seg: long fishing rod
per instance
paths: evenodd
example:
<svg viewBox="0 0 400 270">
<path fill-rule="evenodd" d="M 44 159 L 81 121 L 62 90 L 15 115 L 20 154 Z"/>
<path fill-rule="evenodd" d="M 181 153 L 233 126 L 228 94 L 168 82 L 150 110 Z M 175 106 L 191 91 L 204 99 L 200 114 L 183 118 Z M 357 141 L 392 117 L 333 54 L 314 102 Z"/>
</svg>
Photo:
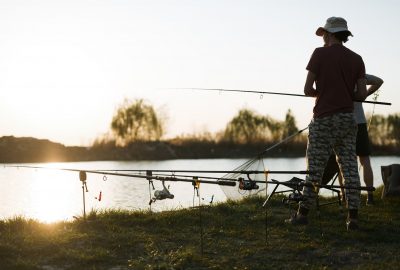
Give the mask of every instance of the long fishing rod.
<svg viewBox="0 0 400 270">
<path fill-rule="evenodd" d="M 257 171 L 259 170 L 243 171 L 221 170 L 220 171 L 204 170 L 91 170 L 79 169 L 61 168 L 57 168 L 38 166 L 16 165 L 10 165 L 5 167 L 19 168 L 40 169 L 58 170 L 62 171 L 77 172 L 83 172 L 95 174 L 118 176 L 125 177 L 140 178 L 149 180 L 170 181 L 174 181 L 189 182 L 193 183 L 194 179 L 201 183 L 216 184 L 226 186 L 235 186 L 238 180 L 230 178 L 218 177 L 186 175 L 174 175 L 175 172 L 207 173 L 231 173 L 244 174 L 248 176 L 248 179 L 250 174 L 309 174 L 309 171 Z M 153 172 L 157 172 L 161 173 L 163 172 L 172 173 L 172 175 L 153 175 Z M 121 171 L 124 172 L 146 172 L 146 174 L 138 174 L 120 173 Z M 209 180 L 202 180 L 204 179 L 211 179 Z M 211 180 L 217 180 L 215 181 L 209 181 Z M 265 183 L 263 180 L 261 183 Z"/>
<path fill-rule="evenodd" d="M 193 177 L 193 179 L 180 178 L 172 176 L 161 176 L 149 174 L 148 175 L 136 174 L 117 173 L 101 171 L 93 170 L 78 169 L 56 168 L 36 166 L 17 165 L 5 166 L 8 167 L 21 168 L 40 169 L 44 169 L 64 171 L 75 172 L 80 172 L 78 173 L 84 172 L 88 173 L 106 175 L 137 178 L 142 178 L 148 180 L 169 181 L 188 182 L 192 183 L 196 182 L 208 184 L 214 184 L 224 186 L 235 186 L 237 182 L 230 180 L 213 181 L 207 180 L 202 180 L 197 177 Z"/>
<path fill-rule="evenodd" d="M 230 181 L 241 181 L 238 179 L 231 178 L 212 176 L 206 176 L 200 175 L 202 176 L 196 175 L 187 175 L 171 173 L 173 174 L 160 173 L 157 174 L 152 174 L 153 176 L 164 177 L 180 177 L 193 179 L 197 178 L 206 179 L 210 179 L 219 181 L 223 180 Z M 142 176 L 142 174 L 129 174 L 133 177 L 134 177 L 138 175 Z M 260 182 L 263 183 L 265 183 L 265 181 Z M 168 172 L 166 173 L 170 173 L 172 172 Z M 298 174 L 295 172 L 294 172 L 294 173 Z M 250 172 L 249 176 L 251 174 Z M 129 171 L 128 169 L 127 171 Z"/>
<path fill-rule="evenodd" d="M 8 165 L 7 167 L 20 168 L 43 169 L 47 169 L 67 171 L 71 171 L 75 172 L 84 171 L 88 173 L 113 175 L 120 176 L 132 176 L 132 174 L 111 173 L 114 172 L 162 172 L 179 173 L 183 172 L 194 173 L 222 173 L 251 174 L 309 174 L 310 172 L 306 170 L 293 171 L 269 170 L 208 170 L 185 170 L 163 169 L 102 169 L 96 170 L 78 169 L 62 168 L 58 168 L 39 166 L 17 165 Z"/>
<path fill-rule="evenodd" d="M 248 173 L 248 179 L 246 180 L 240 177 L 238 179 L 214 177 L 186 175 L 171 175 L 173 176 L 165 175 L 152 175 L 156 180 L 175 181 L 178 179 L 183 180 L 175 177 L 183 177 L 195 179 L 201 178 L 204 179 L 212 179 L 220 181 L 235 182 L 246 182 L 266 184 L 278 184 L 286 186 L 292 188 L 297 188 L 305 186 L 320 188 L 339 188 L 343 187 L 339 185 L 315 184 L 309 183 L 304 180 L 300 180 L 295 182 L 293 181 L 280 181 L 272 179 L 270 181 L 260 180 L 251 180 Z M 344 190 L 345 189 L 353 189 L 365 191 L 375 191 L 375 187 L 365 187 L 367 186 L 354 187 L 343 186 Z M 140 174 L 127 174 L 132 177 L 136 177 L 145 178 L 149 176 L 147 176 Z M 307 172 L 305 171 L 287 171 L 287 172 L 295 174 L 299 172 Z M 284 171 L 274 171 L 280 173 L 284 173 Z M 162 172 L 167 170 L 158 170 Z M 133 171 L 141 171 L 139 170 L 130 170 Z M 193 180 L 189 180 L 187 181 L 193 182 Z M 231 184 L 230 186 L 236 186 Z M 151 172 L 150 170 L 146 172 Z M 254 172 L 259 172 L 258 170 Z"/>
<path fill-rule="evenodd" d="M 192 178 L 210 179 L 219 181 L 220 180 L 235 181 L 231 178 L 217 177 L 208 176 L 188 175 L 177 174 L 173 173 L 174 174 L 159 173 L 161 174 L 156 174 L 157 176 L 166 177 L 180 177 L 194 179 Z M 137 174 L 133 174 L 131 175 L 135 175 Z M 140 173 L 139 175 L 141 175 Z"/>
<path fill-rule="evenodd" d="M 278 181 L 273 179 L 270 181 L 266 181 L 254 180 L 250 179 L 248 173 L 248 181 L 240 177 L 237 179 L 224 179 L 208 177 L 208 179 L 214 179 L 217 181 L 205 180 L 200 179 L 201 177 L 191 175 L 192 179 L 182 178 L 174 176 L 168 176 L 152 175 L 151 171 L 147 171 L 147 175 L 139 174 L 135 174 L 117 173 L 94 170 L 75 169 L 61 168 L 55 168 L 38 166 L 16 165 L 4 166 L 6 167 L 19 168 L 40 169 L 57 170 L 62 171 L 77 172 L 81 175 L 83 173 L 87 173 L 116 176 L 138 178 L 149 180 L 167 181 L 196 183 L 215 184 L 222 186 L 236 186 L 236 182 L 239 182 L 239 189 L 258 189 L 258 186 L 254 185 L 257 183 L 270 184 L 283 185 L 292 188 L 299 188 L 304 186 L 308 186 L 322 188 L 341 188 L 341 185 L 330 185 L 316 184 L 308 183 L 303 180 L 295 182 L 291 181 Z M 352 189 L 368 191 L 373 191 L 376 189 L 373 187 L 348 187 L 344 186 L 343 189 Z M 278 172 L 284 172 L 282 171 L 275 171 Z"/>
<path fill-rule="evenodd" d="M 300 94 L 284 93 L 279 92 L 259 91 L 252 90 L 232 89 L 212 88 L 170 88 L 168 89 L 172 89 L 185 90 L 183 89 L 190 90 L 195 90 L 210 91 L 231 92 L 250 93 L 254 93 L 264 95 L 262 94 L 279 95 L 291 96 L 302 97 L 312 97 L 304 95 Z M 354 100 L 352 101 L 358 102 L 374 104 L 385 105 L 392 105 L 391 103 L 387 102 L 370 101 L 364 100 Z"/>
<path fill-rule="evenodd" d="M 171 170 L 157 169 L 153 170 L 145 169 L 124 169 L 116 170 L 108 169 L 106 170 L 95 170 L 93 171 L 100 172 L 147 172 L 149 171 L 158 173 L 159 172 L 163 173 L 167 172 L 172 173 L 222 173 L 226 174 L 228 173 L 243 174 L 247 175 L 248 174 L 309 174 L 310 172 L 305 170 L 293 171 L 281 171 L 265 170 L 267 171 L 261 170 Z"/>
</svg>

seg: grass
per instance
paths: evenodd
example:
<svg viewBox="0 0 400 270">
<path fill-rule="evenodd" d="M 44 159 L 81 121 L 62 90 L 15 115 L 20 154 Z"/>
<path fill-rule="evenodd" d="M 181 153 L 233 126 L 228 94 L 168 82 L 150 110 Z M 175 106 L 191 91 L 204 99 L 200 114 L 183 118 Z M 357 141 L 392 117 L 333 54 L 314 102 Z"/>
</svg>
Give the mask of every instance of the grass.
<svg viewBox="0 0 400 270">
<path fill-rule="evenodd" d="M 275 196 L 268 206 L 267 227 L 267 239 L 266 228 L 265 209 L 261 207 L 264 198 L 251 198 L 238 202 L 231 201 L 201 208 L 203 235 L 201 239 L 200 218 L 200 209 L 185 209 L 157 213 L 115 210 L 90 213 L 85 221 L 81 219 L 70 222 L 62 222 L 47 224 L 18 217 L 0 222 L 0 269 L 110 269 L 114 270 L 127 269 L 398 269 L 397 253 L 400 246 L 400 199 L 380 200 L 377 190 L 376 197 L 376 205 L 369 207 L 363 206 L 360 210 L 360 232 L 347 232 L 345 226 L 345 213 L 337 204 L 321 207 L 320 218 L 314 209 L 309 215 L 310 223 L 307 227 L 294 227 L 284 224 L 283 220 L 289 216 L 288 208 L 281 203 L 282 197 Z"/>
</svg>

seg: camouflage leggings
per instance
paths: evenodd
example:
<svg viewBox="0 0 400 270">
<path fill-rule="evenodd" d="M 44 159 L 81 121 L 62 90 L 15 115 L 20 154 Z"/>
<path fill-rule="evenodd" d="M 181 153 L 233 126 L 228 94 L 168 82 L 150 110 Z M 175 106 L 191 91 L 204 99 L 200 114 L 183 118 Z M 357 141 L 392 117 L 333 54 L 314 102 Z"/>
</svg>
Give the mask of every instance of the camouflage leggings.
<svg viewBox="0 0 400 270">
<path fill-rule="evenodd" d="M 357 126 L 354 120 L 353 113 L 338 113 L 333 115 L 321 118 L 317 118 L 312 120 L 309 126 L 309 130 L 307 150 L 307 166 L 309 171 L 314 173 L 306 176 L 306 182 L 317 183 L 321 183 L 322 176 L 329 157 L 333 150 L 337 156 L 339 167 L 344 179 L 345 186 L 350 187 L 359 187 L 360 185 L 356 152 L 356 140 Z M 346 189 L 347 209 L 358 209 L 360 201 L 360 190 Z M 300 203 L 300 207 L 310 209 L 316 197 L 316 192 L 313 187 L 303 187 L 304 201 Z"/>
</svg>

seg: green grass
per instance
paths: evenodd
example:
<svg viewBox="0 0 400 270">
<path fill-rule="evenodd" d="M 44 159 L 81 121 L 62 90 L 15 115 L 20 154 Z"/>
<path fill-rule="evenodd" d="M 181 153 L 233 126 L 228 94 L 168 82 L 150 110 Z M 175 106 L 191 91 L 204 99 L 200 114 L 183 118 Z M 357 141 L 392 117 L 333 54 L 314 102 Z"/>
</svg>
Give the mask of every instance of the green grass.
<svg viewBox="0 0 400 270">
<path fill-rule="evenodd" d="M 398 269 L 398 252 L 400 245 L 400 199 L 380 200 L 377 190 L 376 197 L 376 205 L 369 207 L 363 206 L 360 210 L 360 232 L 347 232 L 345 226 L 346 210 L 342 211 L 337 204 L 321 207 L 320 218 L 315 210 L 309 213 L 310 224 L 305 227 L 294 227 L 284 224 L 283 220 L 289 216 L 288 208 L 281 203 L 282 197 L 277 196 L 268 204 L 267 229 L 268 234 L 266 239 L 266 228 L 265 209 L 261 207 L 264 198 L 252 198 L 239 202 L 230 202 L 201 207 L 203 234 L 203 252 L 201 252 L 200 219 L 200 212 L 199 208 L 153 213 L 145 211 L 139 212 L 112 210 L 101 212 L 91 212 L 85 221 L 81 219 L 70 222 L 47 224 L 18 217 L 0 222 L 0 269 L 199 269 Z"/>
</svg>

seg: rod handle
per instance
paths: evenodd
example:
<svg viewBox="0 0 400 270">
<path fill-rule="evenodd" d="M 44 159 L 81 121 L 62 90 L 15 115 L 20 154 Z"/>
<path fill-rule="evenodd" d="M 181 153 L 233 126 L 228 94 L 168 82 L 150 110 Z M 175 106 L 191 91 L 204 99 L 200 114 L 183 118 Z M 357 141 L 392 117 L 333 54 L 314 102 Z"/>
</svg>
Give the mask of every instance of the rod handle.
<svg viewBox="0 0 400 270">
<path fill-rule="evenodd" d="M 224 180 L 219 180 L 217 181 L 218 185 L 225 186 L 236 186 L 236 182 L 232 181 Z"/>
</svg>

